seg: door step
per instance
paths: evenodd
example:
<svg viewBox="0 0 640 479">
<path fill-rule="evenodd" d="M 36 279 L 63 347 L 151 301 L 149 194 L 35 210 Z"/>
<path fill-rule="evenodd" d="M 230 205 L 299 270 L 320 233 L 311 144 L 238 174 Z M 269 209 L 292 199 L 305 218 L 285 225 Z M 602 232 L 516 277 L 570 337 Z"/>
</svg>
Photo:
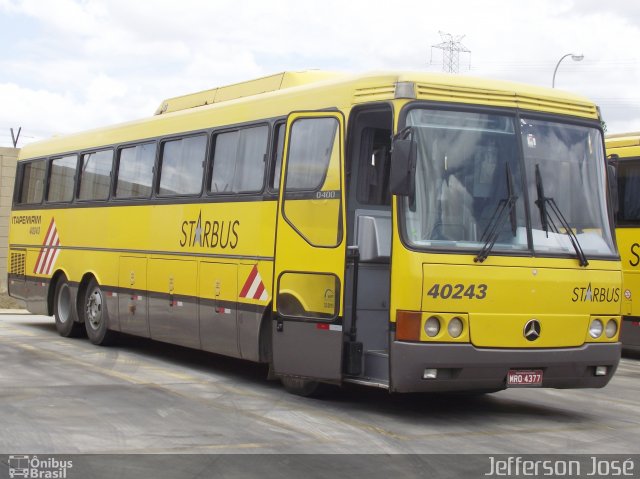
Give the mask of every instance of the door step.
<svg viewBox="0 0 640 479">
<path fill-rule="evenodd" d="M 343 382 L 380 388 L 383 389 L 389 389 L 388 381 L 385 381 L 377 379 L 373 379 L 350 377 L 344 377 Z"/>
<path fill-rule="evenodd" d="M 389 385 L 389 356 L 387 350 L 369 350 L 364 352 L 363 363 L 363 374 L 359 376 L 346 376 L 343 381 L 359 384 L 366 385 L 388 389 Z"/>
</svg>

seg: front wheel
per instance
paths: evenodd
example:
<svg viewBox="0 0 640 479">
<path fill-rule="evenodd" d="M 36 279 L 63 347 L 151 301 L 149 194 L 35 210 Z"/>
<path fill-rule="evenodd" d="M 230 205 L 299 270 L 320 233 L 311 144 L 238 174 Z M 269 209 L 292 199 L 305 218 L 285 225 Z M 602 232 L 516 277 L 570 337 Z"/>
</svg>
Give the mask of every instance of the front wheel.
<svg viewBox="0 0 640 479">
<path fill-rule="evenodd" d="M 113 342 L 116 333 L 108 329 L 109 318 L 105 298 L 103 292 L 95 279 L 92 279 L 87 286 L 82 297 L 82 313 L 86 331 L 90 341 L 96 345 L 107 345 Z"/>
<path fill-rule="evenodd" d="M 323 388 L 323 384 L 317 381 L 309 380 L 291 376 L 282 376 L 280 379 L 286 391 L 293 394 L 305 397 L 316 397 L 322 394 Z"/>
<path fill-rule="evenodd" d="M 64 337 L 76 337 L 81 335 L 83 330 L 82 324 L 76 321 L 76 312 L 74 306 L 70 287 L 66 277 L 62 275 L 56 283 L 54 294 L 54 313 L 56 328 L 59 334 Z"/>
</svg>

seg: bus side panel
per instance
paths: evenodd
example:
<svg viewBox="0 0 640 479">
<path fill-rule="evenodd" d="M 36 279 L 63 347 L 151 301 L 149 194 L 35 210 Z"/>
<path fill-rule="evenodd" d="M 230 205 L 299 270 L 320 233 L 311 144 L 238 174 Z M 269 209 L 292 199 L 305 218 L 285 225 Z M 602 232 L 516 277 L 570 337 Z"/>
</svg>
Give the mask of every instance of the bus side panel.
<svg viewBox="0 0 640 479">
<path fill-rule="evenodd" d="M 623 297 L 623 314 L 630 316 L 640 316 L 640 240 L 637 233 L 637 228 L 619 228 L 616 231 L 616 235 L 617 243 L 621 258 L 621 262 L 623 273 L 623 288 L 624 292 Z"/>
<path fill-rule="evenodd" d="M 48 306 L 48 291 L 49 281 L 42 281 L 36 278 L 32 278 L 26 281 L 26 303 L 28 311 L 34 314 L 49 315 Z"/>
<path fill-rule="evenodd" d="M 199 295 L 200 299 L 199 310 L 200 340 L 202 349 L 208 351 L 235 357 L 240 357 L 237 328 L 237 265 L 233 264 L 201 262 L 199 273 Z"/>
<path fill-rule="evenodd" d="M 640 318 L 636 317 L 624 317 L 621 325 L 620 338 L 623 343 L 623 347 L 640 347 Z"/>
<path fill-rule="evenodd" d="M 241 263 L 238 269 L 238 342 L 241 358 L 258 362 L 266 360 L 263 348 L 261 358 L 261 348 L 260 339 L 262 318 L 272 300 L 273 282 L 273 261 L 261 261 L 253 262 Z"/>
<path fill-rule="evenodd" d="M 147 259 L 144 257 L 121 257 L 119 263 L 119 277 L 118 284 L 119 288 L 118 301 L 118 313 L 120 328 L 122 332 L 139 336 L 150 337 L 148 320 L 147 305 Z"/>
<path fill-rule="evenodd" d="M 147 284 L 149 292 L 149 322 L 151 338 L 157 340 L 194 348 L 200 348 L 198 312 L 196 297 L 197 261 L 158 259 L 150 259 L 148 263 L 148 273 Z"/>
</svg>

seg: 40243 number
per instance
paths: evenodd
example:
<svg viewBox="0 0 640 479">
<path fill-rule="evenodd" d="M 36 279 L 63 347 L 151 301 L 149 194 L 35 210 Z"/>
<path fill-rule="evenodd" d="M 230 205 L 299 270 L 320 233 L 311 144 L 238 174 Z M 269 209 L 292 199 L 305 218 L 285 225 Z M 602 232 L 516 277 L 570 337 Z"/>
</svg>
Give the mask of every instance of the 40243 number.
<svg viewBox="0 0 640 479">
<path fill-rule="evenodd" d="M 443 284 L 435 283 L 426 294 L 436 299 L 476 299 L 481 300 L 486 298 L 488 287 L 486 284 L 472 284 L 468 285 L 462 284 Z"/>
</svg>

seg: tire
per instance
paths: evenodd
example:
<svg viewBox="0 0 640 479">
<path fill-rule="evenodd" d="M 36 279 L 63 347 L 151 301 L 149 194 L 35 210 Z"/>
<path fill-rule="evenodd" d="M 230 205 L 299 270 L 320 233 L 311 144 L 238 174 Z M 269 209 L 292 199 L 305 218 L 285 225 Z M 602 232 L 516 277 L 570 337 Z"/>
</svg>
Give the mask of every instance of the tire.
<svg viewBox="0 0 640 479">
<path fill-rule="evenodd" d="M 290 393 L 304 397 L 316 397 L 322 394 L 324 385 L 318 381 L 314 381 L 291 376 L 282 376 L 280 379 L 286 391 Z"/>
<path fill-rule="evenodd" d="M 84 323 L 88 338 L 93 344 L 105 346 L 111 344 L 115 338 L 115 332 L 108 329 L 109 317 L 105 297 L 100 287 L 95 279 L 91 279 L 82 293 L 80 315 Z"/>
<path fill-rule="evenodd" d="M 53 305 L 56 328 L 59 334 L 64 337 L 77 337 L 82 335 L 84 329 L 82 324 L 76 321 L 77 315 L 73 302 L 70 287 L 66 277 L 62 275 L 57 282 L 54 293 L 54 301 Z"/>
</svg>

